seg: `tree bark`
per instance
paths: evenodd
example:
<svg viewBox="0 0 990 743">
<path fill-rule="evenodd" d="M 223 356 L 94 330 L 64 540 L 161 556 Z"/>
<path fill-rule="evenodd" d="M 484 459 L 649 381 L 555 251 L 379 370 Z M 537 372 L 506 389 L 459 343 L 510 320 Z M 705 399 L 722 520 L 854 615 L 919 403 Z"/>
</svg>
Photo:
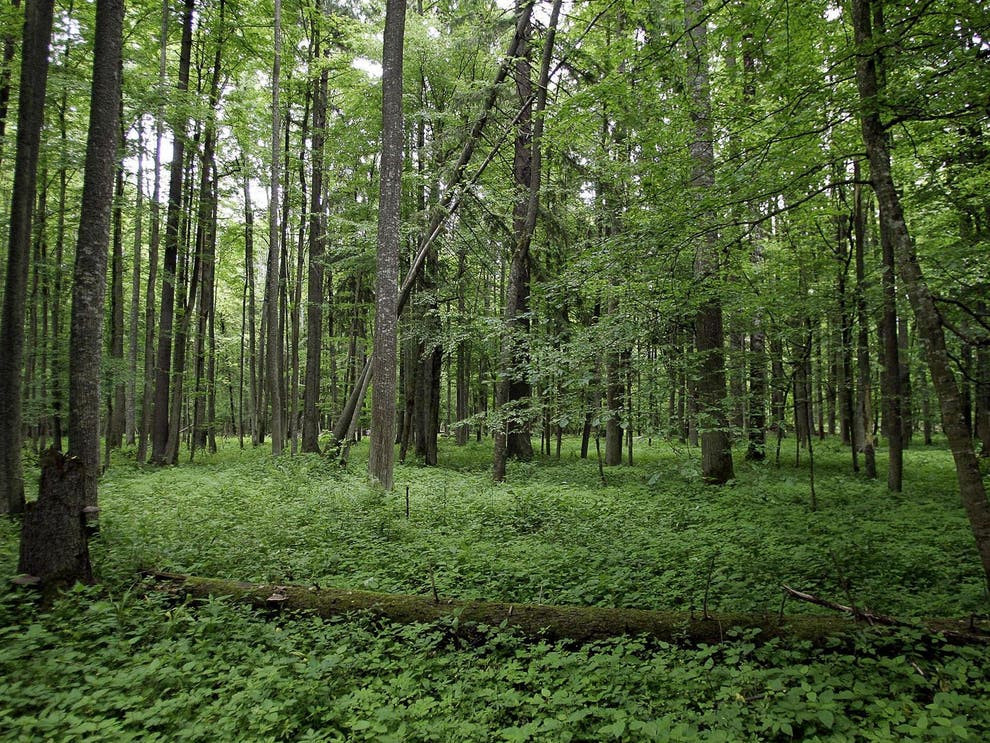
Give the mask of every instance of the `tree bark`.
<svg viewBox="0 0 990 743">
<path fill-rule="evenodd" d="M 303 452 L 319 453 L 319 408 L 323 331 L 322 324 L 323 302 L 325 231 L 322 200 L 324 187 L 323 180 L 326 116 L 328 89 L 328 68 L 322 66 L 313 99 L 312 128 L 312 162 L 309 239 L 309 264 L 306 313 L 307 345 L 304 390 L 301 448 Z M 319 59 L 321 41 L 318 22 L 314 31 L 314 57 Z"/>
<path fill-rule="evenodd" d="M 272 73 L 271 142 L 271 178 L 269 200 L 269 247 L 267 265 L 265 304 L 267 316 L 267 334 L 265 340 L 267 388 L 271 409 L 270 435 L 273 456 L 281 456 L 284 444 L 280 332 L 279 311 L 280 255 L 279 202 L 281 154 L 279 145 L 281 128 L 280 93 L 280 76 L 282 45 L 281 18 L 281 0 L 275 0 L 274 27 L 274 53 Z"/>
<path fill-rule="evenodd" d="M 24 321 L 33 212 L 36 190 L 36 180 L 47 83 L 48 55 L 53 13 L 53 0 L 33 0 L 26 5 L 23 33 L 14 178 L 9 217 L 7 272 L 0 329 L 0 424 L 0 513 L 21 513 L 25 507 L 24 484 L 21 456 L 22 440 L 22 373 L 24 346 Z"/>
<path fill-rule="evenodd" d="M 97 506 L 97 483 L 99 472 L 99 455 L 100 383 L 107 259 L 114 186 L 114 174 L 118 156 L 123 8 L 123 0 L 98 0 L 90 113 L 80 220 L 73 277 L 69 356 L 69 455 L 79 457 L 84 468 L 84 506 Z"/>
<path fill-rule="evenodd" d="M 170 463 L 167 454 L 170 426 L 170 387 L 172 372 L 172 348 L 175 305 L 175 285 L 177 274 L 178 250 L 180 238 L 179 232 L 181 212 L 187 127 L 185 116 L 178 110 L 171 125 L 173 154 L 171 163 L 164 247 L 158 345 L 156 359 L 154 403 L 151 434 L 152 444 L 151 463 L 162 465 Z M 178 76 L 176 90 L 181 97 L 188 89 L 191 55 L 194 0 L 184 0 L 183 19 Z"/>
<path fill-rule="evenodd" d="M 723 484 L 734 477 L 730 437 L 723 403 L 726 395 L 722 309 L 716 286 L 720 270 L 716 234 L 711 227 L 704 232 L 696 249 L 694 272 L 696 283 L 702 293 L 695 320 L 696 349 L 701 361 L 695 388 L 701 433 L 703 481 L 713 484 Z M 690 147 L 692 166 L 690 186 L 700 204 L 707 192 L 714 188 L 714 148 L 709 81 L 707 29 L 702 0 L 685 0 L 685 25 L 688 41 L 688 86 L 692 119 L 694 127 Z"/>
<path fill-rule="evenodd" d="M 382 145 L 378 229 L 375 319 L 373 347 L 373 380 L 371 448 L 369 454 L 369 476 L 386 490 L 392 490 L 394 476 L 398 298 L 398 262 L 400 243 L 401 185 L 403 154 L 403 120 L 402 99 L 403 47 L 406 0 L 386 0 L 386 16 L 383 46 Z"/>
<path fill-rule="evenodd" d="M 43 453 L 41 459 L 41 475 L 38 500 L 28 506 L 22 523 L 18 571 L 37 578 L 46 590 L 70 586 L 76 582 L 93 583 L 93 578 L 88 549 L 88 539 L 84 509 L 85 477 L 85 465 L 78 457 L 67 457 L 52 449 Z"/>
<path fill-rule="evenodd" d="M 126 385 L 125 414 L 125 441 L 131 447 L 136 443 L 138 433 L 137 410 L 139 324 L 143 239 L 143 215 L 144 131 L 143 122 L 139 120 L 138 125 L 136 189 L 135 205 L 133 256 L 130 305 L 128 321 L 128 369 Z M 152 333 L 150 326 L 146 332 Z"/>
<path fill-rule="evenodd" d="M 554 642 L 559 640 L 580 644 L 621 636 L 648 635 L 663 642 L 692 645 L 719 643 L 743 630 L 759 630 L 753 634 L 756 642 L 765 643 L 777 638 L 804 640 L 820 645 L 862 626 L 846 616 L 820 616 L 803 614 L 777 617 L 760 614 L 727 613 L 700 617 L 684 611 L 660 611 L 625 608 L 511 603 L 451 599 L 446 597 L 375 593 L 358 590 L 250 583 L 167 573 L 151 573 L 151 577 L 184 594 L 198 598 L 221 596 L 268 611 L 302 610 L 327 618 L 342 617 L 361 611 L 397 623 L 426 623 L 451 618 L 458 620 L 450 632 L 472 638 L 479 626 L 509 626 L 528 637 Z M 928 632 L 947 632 L 947 639 L 960 642 L 986 642 L 985 635 L 971 631 L 968 620 L 926 619 Z"/>
<path fill-rule="evenodd" d="M 544 124 L 543 113 L 546 103 L 556 27 L 560 11 L 560 0 L 555 0 L 549 17 L 535 99 L 532 105 L 533 127 L 529 133 L 523 123 L 530 114 L 526 111 L 532 96 L 523 97 L 523 91 L 530 91 L 529 66 L 526 60 L 528 25 L 522 29 L 517 24 L 517 34 L 521 34 L 518 49 L 519 57 L 515 73 L 517 92 L 522 102 L 514 168 L 517 184 L 522 185 L 522 175 L 529 175 L 528 198 L 524 214 L 516 204 L 513 234 L 515 240 L 506 292 L 501 351 L 496 389 L 496 399 L 499 415 L 505 415 L 504 405 L 529 398 L 530 390 L 524 371 L 514 370 L 521 358 L 517 348 L 518 334 L 528 332 L 528 321 L 525 315 L 528 305 L 529 281 L 529 250 L 538 215 L 540 186 L 542 171 L 542 136 Z M 496 482 L 504 481 L 506 460 L 510 455 L 526 459 L 533 457 L 529 427 L 524 421 L 521 426 L 513 425 L 513 419 L 519 411 L 511 411 L 494 431 L 493 478 Z M 516 18 L 528 16 L 529 4 L 519 3 Z"/>
<path fill-rule="evenodd" d="M 882 282 L 883 304 L 882 316 L 885 370 L 885 384 L 886 421 L 888 444 L 888 489 L 894 492 L 900 492 L 902 488 L 903 472 L 903 439 L 901 406 L 901 367 L 899 353 L 893 237 L 890 233 L 888 221 L 881 218 L 880 226 L 883 260 Z"/>
<path fill-rule="evenodd" d="M 965 424 L 958 386 L 950 365 L 940 316 L 919 264 L 903 213 L 892 175 L 888 136 L 880 117 L 880 87 L 878 81 L 869 0 L 853 0 L 853 20 L 857 49 L 856 80 L 862 106 L 861 119 L 862 136 L 871 165 L 871 181 L 879 203 L 881 224 L 889 236 L 899 276 L 907 291 L 914 312 L 918 336 L 924 347 L 942 414 L 943 426 L 954 458 L 961 500 L 971 526 L 987 582 L 990 588 L 990 507 L 969 430 Z"/>
<path fill-rule="evenodd" d="M 859 184 L 859 163 L 854 166 L 854 178 L 857 182 L 854 188 L 854 203 L 853 226 L 856 277 L 857 347 L 857 386 L 856 393 L 857 405 L 854 418 L 854 446 L 863 449 L 865 472 L 870 479 L 877 479 L 874 439 L 872 431 L 872 407 L 871 374 L 869 351 L 869 321 L 866 296 L 867 288 L 865 273 L 865 223 L 862 188 Z"/>
</svg>

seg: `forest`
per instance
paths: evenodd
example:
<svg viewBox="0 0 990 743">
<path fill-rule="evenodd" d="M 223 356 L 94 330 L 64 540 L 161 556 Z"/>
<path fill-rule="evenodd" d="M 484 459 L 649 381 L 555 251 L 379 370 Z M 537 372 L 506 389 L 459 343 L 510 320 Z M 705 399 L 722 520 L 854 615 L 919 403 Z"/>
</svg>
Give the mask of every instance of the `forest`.
<svg viewBox="0 0 990 743">
<path fill-rule="evenodd" d="M 7 740 L 733 741 L 990 740 L 990 142 L 990 4 L 984 0 L 383 0 L 12 0 L 0 15 L 0 520 L 0 738 Z"/>
</svg>

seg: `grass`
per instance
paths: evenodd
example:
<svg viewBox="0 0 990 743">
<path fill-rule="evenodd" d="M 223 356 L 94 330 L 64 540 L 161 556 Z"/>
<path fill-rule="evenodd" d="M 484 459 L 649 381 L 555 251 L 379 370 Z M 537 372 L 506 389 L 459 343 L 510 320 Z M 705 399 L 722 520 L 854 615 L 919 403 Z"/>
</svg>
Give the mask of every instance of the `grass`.
<svg viewBox="0 0 990 743">
<path fill-rule="evenodd" d="M 882 484 L 849 475 L 846 452 L 832 442 L 816 448 L 818 511 L 809 511 L 807 467 L 737 462 L 737 481 L 722 489 L 701 484 L 694 453 L 659 443 L 638 446 L 636 466 L 608 469 L 602 486 L 596 462 L 578 459 L 574 442 L 566 442 L 562 458 L 510 464 L 508 484 L 490 483 L 488 446 L 443 444 L 440 468 L 399 465 L 393 494 L 367 486 L 365 448 L 358 446 L 346 471 L 313 455 L 273 460 L 264 452 L 226 444 L 219 453 L 175 468 L 144 468 L 123 452 L 101 482 L 101 535 L 91 548 L 102 586 L 70 592 L 45 613 L 16 591 L 0 591 L 0 676 L 5 680 L 0 733 L 3 740 L 675 740 L 978 740 L 990 737 L 990 668 L 983 649 L 950 648 L 912 633 L 884 640 L 864 634 L 820 650 L 795 642 L 756 647 L 744 636 L 716 648 L 679 648 L 628 638 L 577 648 L 527 642 L 495 627 L 481 645 L 460 645 L 443 626 L 392 626 L 360 617 L 331 623 L 305 617 L 271 619 L 221 601 L 174 605 L 137 582 L 137 570 L 153 568 L 235 579 L 289 582 L 428 594 L 434 581 L 440 593 L 457 597 L 699 610 L 708 586 L 710 610 L 779 611 L 782 583 L 902 616 L 986 614 L 988 605 L 975 548 L 956 493 L 951 458 L 943 449 L 918 447 L 907 452 L 904 494 L 890 494 Z M 0 569 L 10 576 L 16 563 L 16 528 L 0 523 Z M 813 610 L 791 602 L 788 612 Z"/>
</svg>

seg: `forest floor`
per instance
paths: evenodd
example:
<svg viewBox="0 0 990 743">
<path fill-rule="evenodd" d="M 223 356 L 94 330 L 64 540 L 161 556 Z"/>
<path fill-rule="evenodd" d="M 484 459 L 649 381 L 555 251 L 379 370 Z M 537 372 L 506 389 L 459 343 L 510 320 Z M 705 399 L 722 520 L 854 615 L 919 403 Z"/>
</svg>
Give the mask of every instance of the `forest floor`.
<svg viewBox="0 0 990 743">
<path fill-rule="evenodd" d="M 490 480 L 490 444 L 441 445 L 440 468 L 398 465 L 393 494 L 368 487 L 364 446 L 358 445 L 346 470 L 313 455 L 281 458 L 226 442 L 219 453 L 163 470 L 134 464 L 132 452 L 119 453 L 101 483 L 101 534 L 90 547 L 101 586 L 75 589 L 43 612 L 21 591 L 0 587 L 0 740 L 351 740 L 394 741 L 583 740 L 990 740 L 990 660 L 985 647 L 951 647 L 916 630 L 879 635 L 863 630 L 819 648 L 797 641 L 758 644 L 745 632 L 717 646 L 681 647 L 630 636 L 578 647 L 524 639 L 505 629 L 490 628 L 481 641 L 463 642 L 445 625 L 395 625 L 362 616 L 330 621 L 304 616 L 267 616 L 225 600 L 179 603 L 138 579 L 141 569 L 156 569 L 221 578 L 421 594 L 515 602 L 598 605 L 700 612 L 707 593 L 709 611 L 823 612 L 792 600 L 782 607 L 781 584 L 901 617 L 985 615 L 990 608 L 971 533 L 959 503 L 951 458 L 945 448 L 916 446 L 906 453 L 904 493 L 886 492 L 881 451 L 879 483 L 851 474 L 848 451 L 831 441 L 815 446 L 817 510 L 811 512 L 807 452 L 796 467 L 792 440 L 786 441 L 781 464 L 736 462 L 737 480 L 722 489 L 701 484 L 696 452 L 660 441 L 637 442 L 636 465 L 606 469 L 603 485 L 595 459 L 580 460 L 575 442 L 566 440 L 562 457 L 510 464 L 507 484 L 495 486 Z M 11 577 L 16 567 L 17 525 L 0 522 L 0 571 Z"/>
</svg>

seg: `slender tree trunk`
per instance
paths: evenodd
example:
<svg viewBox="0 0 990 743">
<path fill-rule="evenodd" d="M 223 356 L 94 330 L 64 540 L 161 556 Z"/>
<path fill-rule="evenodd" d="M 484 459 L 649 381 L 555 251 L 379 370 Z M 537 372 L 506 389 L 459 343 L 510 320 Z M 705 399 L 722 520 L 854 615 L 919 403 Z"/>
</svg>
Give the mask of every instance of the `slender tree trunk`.
<svg viewBox="0 0 990 743">
<path fill-rule="evenodd" d="M 275 0 L 274 23 L 274 53 L 272 73 L 272 87 L 271 174 L 269 202 L 269 248 L 267 266 L 265 306 L 267 315 L 266 358 L 267 391 L 271 407 L 270 435 L 273 455 L 281 456 L 284 444 L 283 416 L 279 308 L 280 252 L 279 196 L 281 154 L 279 145 L 281 128 L 280 93 L 280 76 L 282 43 L 281 20 L 281 0 Z"/>
<path fill-rule="evenodd" d="M 373 362 L 372 435 L 368 466 L 370 477 L 386 490 L 393 489 L 394 463 L 398 298 L 398 264 L 400 241 L 401 185 L 403 154 L 403 117 L 402 102 L 403 46 L 405 18 L 405 0 L 386 0 L 386 15 L 383 47 L 382 146 L 378 226 L 376 293 Z"/>
<path fill-rule="evenodd" d="M 128 321 L 128 368 L 126 384 L 125 415 L 125 433 L 127 445 L 133 446 L 137 439 L 137 404 L 139 323 L 143 238 L 143 214 L 144 132 L 143 121 L 139 121 L 137 126 L 138 142 L 134 230 L 133 257 L 130 306 Z"/>
<path fill-rule="evenodd" d="M 106 433 L 107 459 L 103 466 L 109 467 L 109 453 L 111 449 L 118 449 L 122 446 L 125 426 L 125 412 L 124 408 L 125 394 L 123 375 L 124 353 L 124 303 L 123 280 L 123 229 L 122 218 L 124 179 L 122 163 L 118 163 L 116 170 L 115 189 L 112 210 L 113 233 L 112 239 L 110 315 L 111 319 L 109 348 L 110 368 L 107 393 L 108 405 L 108 417 Z M 122 118 L 123 105 L 121 101 L 120 105 Z M 121 134 L 121 153 L 123 143 Z"/>
<path fill-rule="evenodd" d="M 892 175 L 888 136 L 880 117 L 880 86 L 878 82 L 869 0 L 853 0 L 853 18 L 857 55 L 856 79 L 863 110 L 861 116 L 862 135 L 871 166 L 871 181 L 878 200 L 882 228 L 888 235 L 894 255 L 899 276 L 907 292 L 914 310 L 917 332 L 925 350 L 942 414 L 943 425 L 954 458 L 962 503 L 970 523 L 987 582 L 990 588 L 990 506 L 968 429 L 965 425 L 958 387 L 950 365 L 940 316 L 917 259 Z"/>
<path fill-rule="evenodd" d="M 909 448 L 913 437 L 914 427 L 913 395 L 911 381 L 911 358 L 908 316 L 902 313 L 898 317 L 898 342 L 900 365 L 900 390 L 902 431 L 901 442 L 904 449 Z"/>
<path fill-rule="evenodd" d="M 884 220 L 882 218 L 880 226 L 883 260 L 882 284 L 883 298 L 883 312 L 882 316 L 886 387 L 885 391 L 886 413 L 885 417 L 888 441 L 888 489 L 894 492 L 900 492 L 902 488 L 903 472 L 903 450 L 901 404 L 901 367 L 899 357 L 898 328 L 896 306 L 896 289 L 894 275 L 894 249 L 891 236 Z"/>
<path fill-rule="evenodd" d="M 172 356 L 173 326 L 176 296 L 175 287 L 180 236 L 179 232 L 182 203 L 183 182 L 187 128 L 185 116 L 178 111 L 171 126 L 173 134 L 169 189 L 164 246 L 160 318 L 158 324 L 159 335 L 156 359 L 154 405 L 151 435 L 152 441 L 151 462 L 162 465 L 170 463 L 167 453 L 170 429 L 169 411 L 172 370 Z M 178 77 L 176 89 L 180 96 L 188 90 L 191 54 L 194 0 L 184 0 L 183 20 Z"/>
<path fill-rule="evenodd" d="M 47 80 L 48 52 L 52 26 L 53 4 L 52 0 L 32 0 L 26 7 L 23 34 L 14 179 L 9 220 L 7 272 L 0 329 L 0 424 L 0 512 L 19 513 L 24 509 L 24 483 L 21 459 L 22 436 L 22 371 L 24 347 L 24 314 L 26 297 L 33 211 L 36 191 L 36 178 Z"/>
<path fill-rule="evenodd" d="M 854 446 L 861 447 L 864 454 L 865 472 L 870 479 L 875 479 L 877 475 L 874 442 L 872 430 L 871 374 L 869 354 L 869 319 L 867 309 L 865 267 L 865 222 L 863 204 L 862 187 L 856 182 L 854 193 L 854 214 L 853 218 L 856 279 L 856 300 L 858 329 L 857 340 L 857 385 L 856 396 L 858 403 L 854 420 Z M 858 163 L 854 169 L 854 177 L 858 182 L 859 176 Z"/>
<path fill-rule="evenodd" d="M 303 408 L 302 439 L 302 452 L 319 453 L 319 404 L 321 379 L 323 298 L 325 234 L 322 199 L 324 187 L 323 182 L 324 151 L 328 86 L 328 69 L 324 66 L 321 70 L 313 101 L 312 142 L 312 166 L 309 241 L 309 267 L 307 291 L 307 345 Z M 319 24 L 315 24 L 314 37 L 314 57 L 320 58 L 320 45 Z"/>
<path fill-rule="evenodd" d="M 723 344 L 724 340 L 721 303 L 715 286 L 720 273 L 716 233 L 709 228 L 701 238 L 701 244 L 696 248 L 694 272 L 702 297 L 695 319 L 696 348 L 700 358 L 700 367 L 696 390 L 701 432 L 702 460 L 702 476 L 705 481 L 714 484 L 723 484 L 734 477 L 730 437 L 723 403 L 726 393 Z M 709 82 L 707 29 L 701 0 L 685 0 L 685 21 L 688 40 L 688 82 L 694 128 L 690 147 L 692 163 L 691 186 L 699 203 L 714 186 L 714 149 Z"/>
</svg>

